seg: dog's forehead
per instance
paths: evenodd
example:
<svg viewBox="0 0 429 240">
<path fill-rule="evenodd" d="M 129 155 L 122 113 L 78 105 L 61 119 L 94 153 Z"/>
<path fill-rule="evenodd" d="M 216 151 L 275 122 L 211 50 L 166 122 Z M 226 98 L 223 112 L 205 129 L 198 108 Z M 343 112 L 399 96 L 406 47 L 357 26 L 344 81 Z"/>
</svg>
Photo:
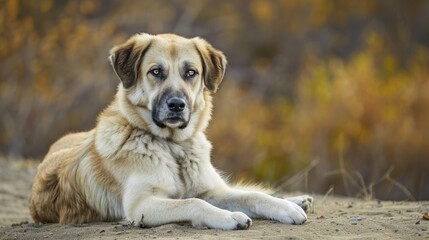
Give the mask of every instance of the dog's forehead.
<svg viewBox="0 0 429 240">
<path fill-rule="evenodd" d="M 193 39 L 189 39 L 181 37 L 176 35 L 171 34 L 155 35 L 151 40 L 150 48 L 148 52 L 148 56 L 153 60 L 161 58 L 166 59 L 176 60 L 182 62 L 182 61 L 193 62 L 197 64 L 201 62 L 200 61 L 199 54 L 194 42 Z"/>
</svg>

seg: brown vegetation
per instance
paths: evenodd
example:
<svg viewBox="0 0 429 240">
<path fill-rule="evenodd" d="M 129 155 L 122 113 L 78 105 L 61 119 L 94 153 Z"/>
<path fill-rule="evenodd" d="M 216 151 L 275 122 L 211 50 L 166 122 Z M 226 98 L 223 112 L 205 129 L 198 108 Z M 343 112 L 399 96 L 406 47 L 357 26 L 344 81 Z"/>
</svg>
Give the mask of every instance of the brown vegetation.
<svg viewBox="0 0 429 240">
<path fill-rule="evenodd" d="M 172 32 L 187 36 L 202 36 L 224 51 L 230 62 L 225 81 L 216 97 L 214 119 L 209 129 L 209 135 L 214 144 L 213 162 L 216 166 L 241 178 L 277 183 L 286 190 L 304 190 L 324 193 L 330 189 L 338 193 L 388 199 L 428 199 L 429 144 L 429 22 L 426 18 L 429 13 L 429 3 L 425 1 L 315 1 L 267 1 L 263 0 L 243 1 L 176 1 L 172 0 L 150 1 L 104 1 L 98 0 L 64 1 L 4 0 L 0 13 L 0 154 L 41 158 L 53 141 L 68 131 L 80 131 L 92 128 L 97 114 L 110 102 L 118 82 L 108 64 L 107 55 L 110 48 L 135 32 L 147 32 L 151 33 Z"/>
</svg>

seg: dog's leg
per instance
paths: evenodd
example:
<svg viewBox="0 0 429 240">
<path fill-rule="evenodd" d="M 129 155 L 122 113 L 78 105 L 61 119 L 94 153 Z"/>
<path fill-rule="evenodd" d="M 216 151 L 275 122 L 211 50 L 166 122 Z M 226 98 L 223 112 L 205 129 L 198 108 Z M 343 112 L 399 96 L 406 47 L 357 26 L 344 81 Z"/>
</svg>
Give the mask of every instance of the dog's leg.
<svg viewBox="0 0 429 240">
<path fill-rule="evenodd" d="M 127 219 L 137 225 L 148 226 L 156 226 L 176 222 L 191 222 L 194 227 L 204 227 L 228 230 L 241 229 L 247 229 L 252 223 L 250 218 L 241 212 L 232 212 L 218 208 L 200 199 L 195 198 L 181 199 L 168 199 L 169 193 L 174 192 L 174 188 L 164 185 L 155 189 L 147 186 L 154 186 L 150 178 L 145 178 L 138 175 L 132 175 L 128 180 L 124 189 L 123 198 L 123 207 Z"/>
<path fill-rule="evenodd" d="M 200 199 L 193 198 L 187 199 L 169 199 L 152 196 L 141 199 L 138 198 L 130 202 L 124 202 L 124 207 L 128 220 L 134 222 L 134 224 L 146 227 L 156 226 L 176 222 L 191 222 L 193 226 L 199 228 L 204 227 L 228 230 L 247 229 L 252 223 L 250 218 L 243 213 L 239 212 L 232 212 L 218 208 Z"/>
<path fill-rule="evenodd" d="M 239 211 L 245 213 L 250 217 L 276 220 L 283 223 L 294 224 L 302 224 L 307 221 L 307 217 L 304 211 L 300 206 L 293 202 L 285 199 L 276 198 L 262 192 L 241 190 L 230 188 L 214 191 L 206 193 L 203 199 L 216 206 L 231 211 Z"/>
</svg>

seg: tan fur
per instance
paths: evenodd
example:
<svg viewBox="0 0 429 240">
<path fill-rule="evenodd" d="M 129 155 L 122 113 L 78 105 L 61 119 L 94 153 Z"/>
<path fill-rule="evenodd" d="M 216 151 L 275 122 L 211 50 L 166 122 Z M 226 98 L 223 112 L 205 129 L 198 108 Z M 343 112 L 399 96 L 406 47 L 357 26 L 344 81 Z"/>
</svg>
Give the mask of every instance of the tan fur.
<svg viewBox="0 0 429 240">
<path fill-rule="evenodd" d="M 254 217 L 272 218 L 286 223 L 301 223 L 306 221 L 306 215 L 299 206 L 292 202 L 271 197 L 263 193 L 233 189 L 226 184 L 210 163 L 211 146 L 204 133 L 210 119 L 212 104 L 211 94 L 216 91 L 223 77 L 227 61 L 222 53 L 200 38 L 187 39 L 171 34 L 157 35 L 139 34 L 130 38 L 127 42 L 112 49 L 110 58 L 113 68 L 121 81 L 114 99 L 110 105 L 99 115 L 95 129 L 88 132 L 68 134 L 53 144 L 39 167 L 35 178 L 29 203 L 30 211 L 35 222 L 79 223 L 97 221 L 109 221 L 127 219 L 141 225 L 152 226 L 179 221 L 190 221 L 194 226 L 227 229 L 243 229 L 249 227 L 251 222 L 247 215 Z M 162 93 L 172 89 L 180 92 L 189 99 L 190 117 L 188 125 L 182 130 L 172 123 L 164 128 L 157 126 L 152 119 L 153 106 Z M 151 67 L 156 63 L 162 63 L 168 69 L 168 75 L 164 80 L 155 79 L 150 73 Z M 199 74 L 191 81 L 186 81 L 180 77 L 184 63 L 193 65 Z"/>
</svg>

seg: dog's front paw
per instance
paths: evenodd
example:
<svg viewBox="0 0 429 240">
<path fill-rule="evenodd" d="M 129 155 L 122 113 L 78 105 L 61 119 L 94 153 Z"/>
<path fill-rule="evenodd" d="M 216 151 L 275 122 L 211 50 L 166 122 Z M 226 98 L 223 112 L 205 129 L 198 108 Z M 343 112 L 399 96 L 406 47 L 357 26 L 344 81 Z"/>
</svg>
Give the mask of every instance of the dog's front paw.
<svg viewBox="0 0 429 240">
<path fill-rule="evenodd" d="M 252 220 L 245 214 L 241 212 L 231 212 L 233 213 L 229 216 L 236 221 L 232 223 L 232 225 L 233 227 L 235 223 L 235 228 L 232 229 L 234 230 L 243 230 L 247 229 L 251 226 L 252 222 Z"/>
<path fill-rule="evenodd" d="M 199 223 L 193 223 L 194 227 L 200 227 L 204 226 L 210 228 L 226 230 L 242 230 L 247 229 L 252 225 L 252 220 L 245 214 L 241 212 L 235 212 L 223 211 L 222 213 L 216 214 L 210 216 L 206 216 L 204 220 Z"/>
<path fill-rule="evenodd" d="M 299 196 L 287 198 L 285 199 L 298 205 L 306 212 L 311 212 L 313 209 L 313 204 L 314 202 L 313 197 L 306 195 L 303 195 Z"/>
<path fill-rule="evenodd" d="M 290 201 L 284 200 L 282 205 L 283 205 L 279 212 L 278 219 L 280 222 L 290 224 L 302 224 L 306 222 L 307 220 L 307 216 L 303 209 L 298 205 Z"/>
</svg>

